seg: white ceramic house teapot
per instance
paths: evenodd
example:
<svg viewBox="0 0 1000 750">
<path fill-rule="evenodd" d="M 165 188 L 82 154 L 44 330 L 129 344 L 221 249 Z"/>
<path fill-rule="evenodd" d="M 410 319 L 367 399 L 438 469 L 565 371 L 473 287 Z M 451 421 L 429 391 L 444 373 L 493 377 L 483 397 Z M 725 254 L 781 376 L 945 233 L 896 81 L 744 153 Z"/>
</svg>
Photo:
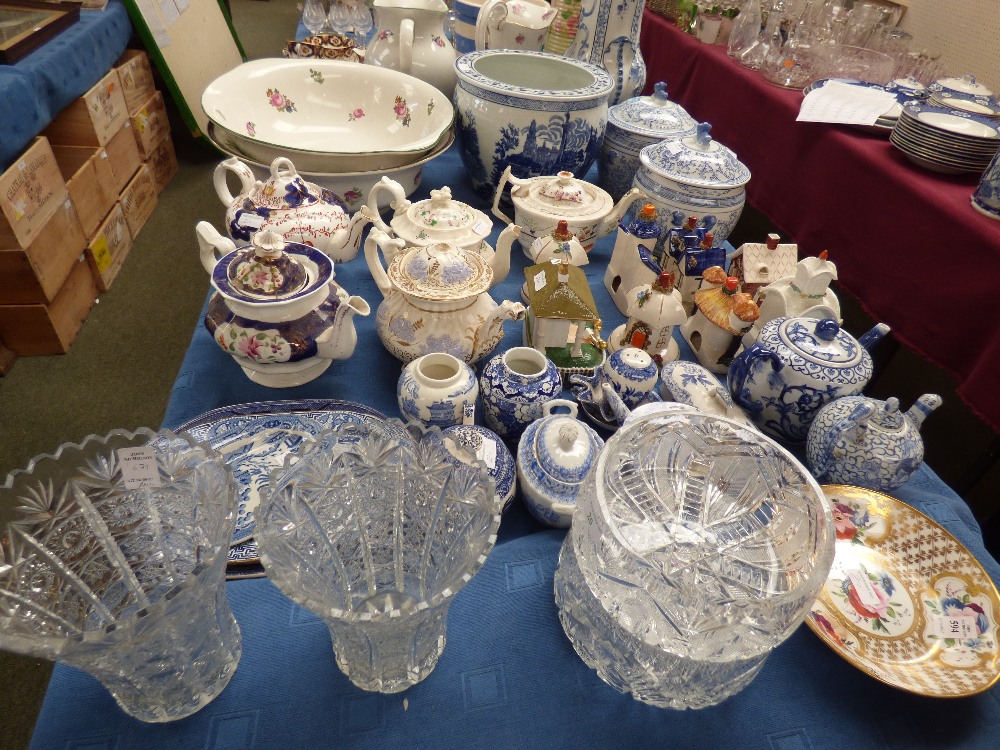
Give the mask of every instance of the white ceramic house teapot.
<svg viewBox="0 0 1000 750">
<path fill-rule="evenodd" d="M 315 247 L 337 262 L 346 262 L 354 258 L 360 246 L 361 234 L 370 217 L 378 213 L 376 204 L 372 204 L 372 210 L 357 213 L 352 217 L 333 193 L 303 179 L 288 158 L 278 157 L 270 166 L 271 176 L 265 181 L 258 181 L 247 165 L 234 156 L 218 164 L 214 172 L 213 183 L 218 197 L 226 208 L 226 226 L 228 235 L 237 242 L 248 242 L 256 231 L 269 229 L 278 233 L 286 240 Z M 241 183 L 240 194 L 235 198 L 230 191 L 227 178 L 229 172 L 235 173 Z M 398 183 L 382 178 L 401 189 Z M 375 193 L 369 193 L 370 204 Z"/>
<path fill-rule="evenodd" d="M 516 178 L 507 166 L 495 191 L 492 213 L 503 221 L 511 221 L 499 207 L 506 183 L 511 183 L 510 198 L 514 205 L 515 223 L 522 228 L 520 242 L 526 252 L 536 239 L 548 235 L 557 227 L 559 220 L 566 220 L 569 229 L 588 252 L 598 239 L 614 231 L 631 204 L 645 196 L 639 189 L 631 189 L 616 204 L 607 192 L 593 184 L 575 178 L 571 172 L 563 171 L 553 176 L 542 176 L 526 179 Z"/>
<path fill-rule="evenodd" d="M 406 197 L 403 188 L 392 180 L 384 179 L 373 191 L 384 189 L 392 193 L 394 213 L 388 224 L 376 213 L 366 206 L 362 211 L 371 216 L 374 226 L 391 236 L 404 240 L 407 246 L 425 246 L 443 242 L 476 252 L 483 256 L 493 270 L 493 284 L 502 282 L 509 272 L 511 246 L 521 229 L 512 223 L 500 233 L 495 250 L 486 240 L 493 229 L 493 223 L 489 216 L 467 204 L 452 198 L 451 189 L 446 186 L 430 192 L 430 198 L 412 204 Z M 386 255 L 386 261 L 391 262 L 392 258 Z"/>
<path fill-rule="evenodd" d="M 346 359 L 353 353 L 357 339 L 353 319 L 355 315 L 367 316 L 371 310 L 363 298 L 350 295 L 333 281 L 333 262 L 323 253 L 309 246 L 284 241 L 276 232 L 265 230 L 254 235 L 250 245 L 237 248 L 233 241 L 221 235 L 207 222 L 200 222 L 196 228 L 202 263 L 210 275 L 216 292 L 209 301 L 205 324 L 218 345 L 234 358 L 251 380 L 272 387 L 290 387 L 305 383 L 321 375 L 334 360 Z"/>
<path fill-rule="evenodd" d="M 366 240 L 364 252 L 371 273 L 384 298 L 377 311 L 376 320 L 378 334 L 386 348 L 405 364 L 420 356 L 434 352 L 446 352 L 471 365 L 493 351 L 503 337 L 502 325 L 505 320 L 520 320 L 526 310 L 521 303 L 506 301 L 498 305 L 487 292 L 494 282 L 494 273 L 489 263 L 478 253 L 457 246 L 441 243 L 404 249 L 404 240 L 390 238 L 381 230 L 373 229 Z M 385 268 L 378 254 L 380 247 L 385 256 L 393 258 Z"/>
<path fill-rule="evenodd" d="M 857 485 L 880 491 L 890 491 L 904 484 L 918 468 L 924 457 L 923 441 L 919 433 L 922 421 L 943 402 L 937 394 L 923 394 L 905 413 L 900 411 L 898 399 L 893 397 L 883 401 L 859 395 L 840 398 L 826 405 L 818 412 L 809 429 L 806 450 L 807 462 L 817 480 L 828 483 Z"/>
</svg>

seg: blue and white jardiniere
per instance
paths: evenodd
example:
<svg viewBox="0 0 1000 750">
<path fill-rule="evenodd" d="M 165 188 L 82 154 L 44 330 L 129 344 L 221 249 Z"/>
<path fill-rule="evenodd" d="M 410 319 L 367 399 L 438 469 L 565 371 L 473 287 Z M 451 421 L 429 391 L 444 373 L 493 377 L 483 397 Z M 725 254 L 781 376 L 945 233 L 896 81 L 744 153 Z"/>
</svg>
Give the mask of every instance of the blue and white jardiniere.
<svg viewBox="0 0 1000 750">
<path fill-rule="evenodd" d="M 661 242 L 670 228 L 669 219 L 675 215 L 698 217 L 700 226 L 711 226 L 716 245 L 721 245 L 732 231 L 742 213 L 746 196 L 745 184 L 750 180 L 750 171 L 731 150 L 711 138 L 709 134 L 710 124 L 702 123 L 697 126 L 697 133 L 680 139 L 668 139 L 642 149 L 640 153 L 641 165 L 635 176 L 634 185 L 646 194 L 656 207 L 661 222 Z"/>
<path fill-rule="evenodd" d="M 530 423 L 541 417 L 544 404 L 558 397 L 562 390 L 561 377 L 554 363 L 532 347 L 514 347 L 490 360 L 483 370 L 480 381 L 485 421 L 488 427 L 503 437 L 512 438 L 519 436 Z"/>
<path fill-rule="evenodd" d="M 822 407 L 835 399 L 860 393 L 868 382 L 873 372 L 873 361 L 867 350 L 890 331 L 887 325 L 880 323 L 859 339 L 854 338 L 833 319 L 820 320 L 798 317 L 778 317 L 765 324 L 755 343 L 734 358 L 728 373 L 728 385 L 735 404 L 744 409 L 762 431 L 781 440 L 800 443 L 806 440 L 811 422 Z"/>
<path fill-rule="evenodd" d="M 680 105 L 668 100 L 666 83 L 658 81 L 652 95 L 632 98 L 613 106 L 609 110 L 607 129 L 598 160 L 598 184 L 616 200 L 625 194 L 632 187 L 634 178 L 641 164 L 640 155 L 642 149 L 668 138 L 682 138 L 695 133 L 697 122 Z"/>
<path fill-rule="evenodd" d="M 480 196 L 490 199 L 506 167 L 510 166 L 516 177 L 527 178 L 566 171 L 576 174 L 585 174 L 596 158 L 606 129 L 608 100 L 613 84 L 607 72 L 599 66 L 542 52 L 515 50 L 484 50 L 463 54 L 455 63 L 458 79 L 454 97 L 460 153 L 473 187 Z"/>
<path fill-rule="evenodd" d="M 833 484 L 850 484 L 885 492 L 895 489 L 905 483 L 919 467 L 924 455 L 924 446 L 919 431 L 925 417 L 942 403 L 941 397 L 935 394 L 925 394 L 919 398 L 907 412 L 900 412 L 898 399 L 893 397 L 883 401 L 863 396 L 849 396 L 835 400 L 821 408 L 810 426 L 806 448 L 806 458 L 813 475 L 821 482 Z"/>
<path fill-rule="evenodd" d="M 568 528 L 571 524 L 581 484 L 600 454 L 605 443 L 594 430 L 576 418 L 577 405 L 570 401 L 556 399 L 546 403 L 543 409 L 544 416 L 528 426 L 519 443 L 516 462 L 518 479 L 524 501 L 530 513 L 543 524 L 559 528 Z M 553 414 L 554 408 L 567 408 L 569 414 Z"/>
<path fill-rule="evenodd" d="M 494 479 L 497 502 L 501 512 L 505 512 L 509 507 L 514 497 L 516 489 L 516 467 L 513 455 L 497 434 L 483 426 L 472 424 L 462 424 L 445 428 L 442 432 L 446 447 L 450 439 L 484 462 L 490 475 Z"/>
<path fill-rule="evenodd" d="M 646 351 L 633 347 L 625 347 L 614 352 L 603 365 L 602 371 L 604 378 L 614 389 L 627 407 L 632 408 L 640 404 L 653 392 L 659 377 L 658 365 Z"/>
<path fill-rule="evenodd" d="M 471 367 L 457 358 L 447 353 L 433 353 L 419 357 L 408 364 L 403 370 L 397 384 L 397 399 L 401 415 L 406 421 L 417 421 L 427 426 L 445 427 L 473 421 L 475 406 L 479 391 L 478 381 Z"/>
</svg>

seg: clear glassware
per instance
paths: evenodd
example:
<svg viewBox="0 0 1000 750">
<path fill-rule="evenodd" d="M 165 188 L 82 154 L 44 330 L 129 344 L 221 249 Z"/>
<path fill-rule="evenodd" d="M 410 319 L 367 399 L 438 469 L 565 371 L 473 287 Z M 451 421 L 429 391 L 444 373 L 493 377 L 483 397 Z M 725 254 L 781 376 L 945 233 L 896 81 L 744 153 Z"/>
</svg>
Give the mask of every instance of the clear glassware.
<svg viewBox="0 0 1000 750">
<path fill-rule="evenodd" d="M 166 722 L 186 717 L 208 704 L 227 686 L 241 656 L 240 632 L 227 601 L 224 578 L 227 553 L 236 519 L 236 493 L 231 471 L 217 452 L 185 435 L 141 429 L 135 432 L 116 430 L 103 437 L 90 435 L 79 444 L 63 444 L 54 453 L 34 457 L 25 468 L 11 473 L 0 487 L 0 648 L 71 665 L 99 679 L 127 714 L 146 722 Z"/>
<path fill-rule="evenodd" d="M 744 66 L 753 69 L 759 68 L 760 62 L 759 55 L 762 50 L 760 46 L 760 35 L 763 21 L 760 0 L 746 0 L 743 4 L 730 32 L 728 48 L 728 55 Z"/>
<path fill-rule="evenodd" d="M 339 0 L 331 0 L 330 8 L 327 17 L 328 24 L 332 28 L 333 32 L 341 36 L 346 36 L 351 29 L 352 23 L 351 9 L 346 3 Z"/>
<path fill-rule="evenodd" d="M 327 30 L 327 13 L 321 0 L 305 0 L 302 16 L 302 21 L 305 26 L 312 35 L 320 34 Z"/>
<path fill-rule="evenodd" d="M 577 510 L 555 575 L 555 597 L 562 626 L 581 658 L 611 686 L 653 706 L 695 709 L 719 703 L 748 685 L 769 655 L 803 620 L 828 575 L 834 556 L 835 528 L 821 490 L 804 466 L 776 443 L 742 423 L 704 414 L 661 410 L 630 420 L 610 439 L 580 493 Z"/>
<path fill-rule="evenodd" d="M 330 628 L 337 665 L 354 684 L 364 690 L 395 694 L 429 676 L 445 645 L 447 612 L 453 598 L 481 567 L 496 538 L 501 515 L 486 465 L 452 443 L 446 444 L 438 427 L 424 431 L 393 421 L 341 426 L 323 433 L 287 459 L 283 468 L 272 472 L 267 498 L 258 514 L 258 544 L 263 563 L 271 580 L 291 599 L 322 617 Z"/>
<path fill-rule="evenodd" d="M 808 0 L 807 4 L 796 22 L 792 25 L 780 50 L 780 54 L 769 57 L 761 67 L 761 74 L 769 81 L 783 87 L 801 89 L 817 78 L 814 70 L 815 52 L 814 28 L 812 18 L 812 0 Z"/>
<path fill-rule="evenodd" d="M 363 47 L 367 44 L 369 37 L 374 29 L 374 21 L 370 10 L 364 0 L 356 0 L 350 6 L 350 12 L 351 24 L 354 32 L 356 44 Z"/>
</svg>

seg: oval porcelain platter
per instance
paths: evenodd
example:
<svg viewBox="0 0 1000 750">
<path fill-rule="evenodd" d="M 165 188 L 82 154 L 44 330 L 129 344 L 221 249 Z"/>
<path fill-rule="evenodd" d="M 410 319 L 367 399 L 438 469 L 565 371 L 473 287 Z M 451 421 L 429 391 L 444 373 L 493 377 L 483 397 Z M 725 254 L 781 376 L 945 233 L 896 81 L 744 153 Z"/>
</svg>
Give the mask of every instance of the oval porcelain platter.
<svg viewBox="0 0 1000 750">
<path fill-rule="evenodd" d="M 972 553 L 933 520 L 892 497 L 867 489 L 844 485 L 824 485 L 823 490 L 832 508 L 836 529 L 836 557 L 829 577 L 806 622 L 842 658 L 884 683 L 917 694 L 934 697 L 970 696 L 990 688 L 1000 677 L 997 617 L 1000 612 L 1000 594 Z"/>
</svg>

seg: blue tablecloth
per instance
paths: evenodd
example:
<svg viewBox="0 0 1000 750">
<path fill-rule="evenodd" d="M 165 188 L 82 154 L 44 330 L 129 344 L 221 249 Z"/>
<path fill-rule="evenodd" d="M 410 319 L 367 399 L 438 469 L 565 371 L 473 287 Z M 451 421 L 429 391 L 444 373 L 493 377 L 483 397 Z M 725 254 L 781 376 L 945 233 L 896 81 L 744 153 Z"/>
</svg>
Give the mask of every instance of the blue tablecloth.
<svg viewBox="0 0 1000 750">
<path fill-rule="evenodd" d="M 110 70 L 125 49 L 132 32 L 132 26 L 124 6 L 117 0 L 111 0 L 104 10 L 81 10 L 79 22 L 53 38 L 41 47 L 12 65 L 0 65 L 0 171 L 4 171 L 60 111 L 86 92 Z"/>
<path fill-rule="evenodd" d="M 964 699 L 938 700 L 915 696 L 882 684 L 849 665 L 803 626 L 770 656 L 758 678 L 745 690 L 719 706 L 693 713 L 656 709 L 613 691 L 583 664 L 562 632 L 553 599 L 552 577 L 563 532 L 543 530 L 517 502 L 502 520 L 500 541 L 477 576 L 457 595 L 448 619 L 448 643 L 438 667 L 424 682 L 395 697 L 367 694 L 353 687 L 334 664 L 328 631 L 319 620 L 284 597 L 265 579 L 231 581 L 227 591 L 243 633 L 244 657 L 231 683 L 215 701 L 192 717 L 164 726 L 144 725 L 125 716 L 97 681 L 69 667 L 56 666 L 33 739 L 33 750 L 158 748 L 260 750 L 299 748 L 759 748 L 763 750 L 819 750 L 823 748 L 997 748 L 1000 736 L 1000 688 Z M 280 391 L 253 384 L 215 343 L 199 321 L 170 399 L 163 425 L 173 427 L 207 410 L 228 404 L 276 399 L 339 398 L 362 402 L 396 417 L 395 391 L 401 365 L 384 350 L 375 332 L 374 315 L 357 321 L 359 341 L 356 353 L 307 385 Z M 984 549 L 979 529 L 965 503 L 925 465 L 895 496 L 934 518 L 972 551 L 995 581 L 1000 580 L 1000 566 Z M 456 148 L 427 166 L 416 200 L 426 197 L 430 189 L 449 184 L 457 198 L 489 212 L 468 187 Z M 623 320 L 603 287 L 602 276 L 614 242 L 613 235 L 597 242 L 586 270 L 608 333 Z M 337 282 L 375 307 L 381 299 L 361 256 L 337 267 Z M 527 260 L 515 245 L 510 276 L 491 291 L 495 299 L 516 299 Z M 508 324 L 501 350 L 520 343 L 521 324 Z M 221 226 L 222 210 L 204 217 Z"/>
</svg>

